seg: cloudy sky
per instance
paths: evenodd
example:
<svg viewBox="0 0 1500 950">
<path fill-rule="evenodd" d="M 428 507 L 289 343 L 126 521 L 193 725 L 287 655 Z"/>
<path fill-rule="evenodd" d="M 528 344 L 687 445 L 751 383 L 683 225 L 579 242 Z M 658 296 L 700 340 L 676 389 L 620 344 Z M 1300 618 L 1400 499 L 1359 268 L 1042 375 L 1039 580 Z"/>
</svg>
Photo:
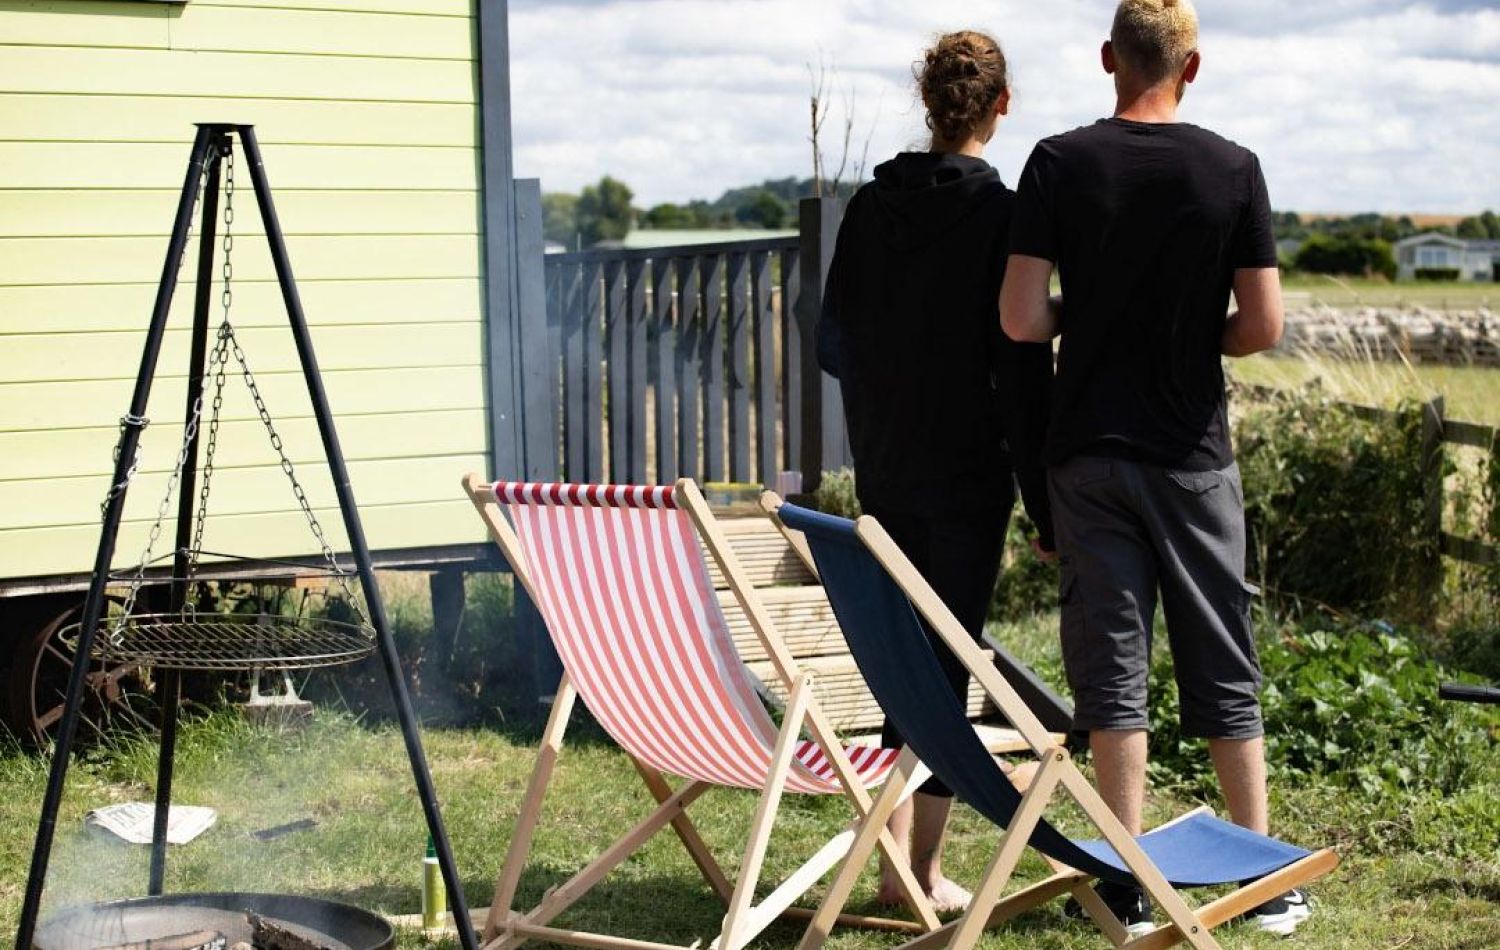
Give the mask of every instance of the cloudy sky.
<svg viewBox="0 0 1500 950">
<path fill-rule="evenodd" d="M 854 101 L 857 151 L 869 134 L 871 162 L 925 143 L 922 111 L 913 94 L 910 65 L 938 32 L 967 27 L 986 29 L 999 38 L 1012 64 L 1013 109 L 986 156 L 1012 182 L 1037 138 L 1086 123 L 1111 111 L 1114 92 L 1097 59 L 1115 5 L 1107 0 L 514 0 L 510 5 L 517 174 L 541 178 L 545 189 L 572 191 L 608 172 L 634 188 L 638 205 L 716 197 L 727 187 L 811 172 L 808 137 L 809 63 L 830 65 L 839 102 L 828 128 L 840 125 L 844 99 Z M 1199 0 L 1204 68 L 1184 103 L 1182 118 L 1217 131 L 1260 153 L 1276 208 L 1302 211 L 1468 213 L 1500 204 L 1500 0 Z"/>
</svg>

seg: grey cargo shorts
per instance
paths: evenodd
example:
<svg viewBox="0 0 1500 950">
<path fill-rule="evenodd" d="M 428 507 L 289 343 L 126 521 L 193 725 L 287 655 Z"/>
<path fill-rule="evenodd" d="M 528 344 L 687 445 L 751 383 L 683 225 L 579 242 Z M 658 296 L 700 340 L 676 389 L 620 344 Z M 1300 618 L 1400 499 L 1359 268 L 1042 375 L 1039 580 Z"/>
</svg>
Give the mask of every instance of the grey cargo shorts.
<svg viewBox="0 0 1500 950">
<path fill-rule="evenodd" d="M 1179 470 L 1110 458 L 1076 457 L 1049 470 L 1049 485 L 1061 572 L 1061 630 L 1064 664 L 1075 699 L 1075 730 L 1130 730 L 1147 728 L 1147 686 L 1154 614 L 1159 590 L 1180 697 L 1182 734 L 1200 738 L 1252 738 L 1263 733 L 1258 693 L 1262 678 L 1249 619 L 1250 602 L 1257 589 L 1245 581 L 1245 533 L 1242 489 L 1237 465 L 1214 471 Z"/>
</svg>

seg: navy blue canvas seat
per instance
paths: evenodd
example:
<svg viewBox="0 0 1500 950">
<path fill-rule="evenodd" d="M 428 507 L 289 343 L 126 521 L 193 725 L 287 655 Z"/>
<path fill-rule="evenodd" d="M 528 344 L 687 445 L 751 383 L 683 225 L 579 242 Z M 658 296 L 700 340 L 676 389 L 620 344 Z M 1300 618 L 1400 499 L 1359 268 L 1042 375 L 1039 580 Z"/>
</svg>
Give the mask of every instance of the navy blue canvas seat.
<svg viewBox="0 0 1500 950">
<path fill-rule="evenodd" d="M 776 512 L 785 527 L 803 533 L 851 653 L 876 700 L 923 763 L 960 798 L 1001 828 L 1008 827 L 1023 799 L 976 736 L 947 681 L 918 615 L 906 594 L 858 536 L 854 522 L 784 503 Z M 1137 838 L 1142 849 L 1173 887 L 1192 887 L 1254 880 L 1308 857 L 1313 853 L 1206 814 L 1198 813 Z M 1097 877 L 1123 883 L 1135 881 L 1123 860 L 1105 840 L 1071 840 L 1043 819 L 1030 837 L 1030 844 L 1060 863 Z"/>
</svg>

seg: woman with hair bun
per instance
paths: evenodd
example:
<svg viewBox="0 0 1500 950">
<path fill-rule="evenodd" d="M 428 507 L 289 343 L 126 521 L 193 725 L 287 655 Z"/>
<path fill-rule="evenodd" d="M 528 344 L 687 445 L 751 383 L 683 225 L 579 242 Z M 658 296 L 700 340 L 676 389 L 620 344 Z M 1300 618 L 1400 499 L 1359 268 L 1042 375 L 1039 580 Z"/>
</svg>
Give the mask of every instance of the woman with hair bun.
<svg viewBox="0 0 1500 950">
<path fill-rule="evenodd" d="M 1012 343 L 1001 333 L 997 301 L 1004 274 L 1014 194 L 981 156 L 1011 104 L 1006 58 L 994 38 L 974 30 L 942 35 L 913 70 L 932 135 L 929 151 L 902 153 L 875 168 L 874 178 L 851 198 L 839 231 L 819 328 L 819 362 L 840 380 L 861 508 L 878 519 L 972 636 L 980 637 L 994 590 L 1017 486 L 1040 537 L 1033 543 L 1043 553 L 1052 551 L 1051 520 L 1040 450 L 1046 428 L 1052 367 L 1050 346 Z M 891 817 L 890 828 L 898 841 L 911 840 L 912 870 L 939 910 L 961 910 L 971 899 L 967 891 L 942 875 L 940 851 L 953 793 L 934 779 Z M 929 632 L 957 697 L 966 693 L 968 676 L 949 650 Z M 893 868 L 882 867 L 881 901 L 897 902 L 901 893 Z M 887 723 L 882 744 L 898 749 L 902 739 Z"/>
</svg>

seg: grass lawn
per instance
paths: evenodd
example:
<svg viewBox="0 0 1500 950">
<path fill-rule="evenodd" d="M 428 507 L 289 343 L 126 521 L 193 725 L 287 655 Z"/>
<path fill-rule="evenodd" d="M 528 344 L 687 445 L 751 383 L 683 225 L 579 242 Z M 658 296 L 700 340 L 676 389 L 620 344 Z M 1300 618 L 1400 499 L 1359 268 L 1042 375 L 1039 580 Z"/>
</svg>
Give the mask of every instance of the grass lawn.
<svg viewBox="0 0 1500 950">
<path fill-rule="evenodd" d="M 226 888 L 288 891 L 340 898 L 388 913 L 417 912 L 425 834 L 397 731 L 322 709 L 315 724 L 303 732 L 283 734 L 242 724 L 232 713 L 219 712 L 187 725 L 179 744 L 178 801 L 218 807 L 220 822 L 199 840 L 171 851 L 168 890 Z M 1356 796 L 1336 790 L 1274 779 L 1273 821 L 1294 842 L 1340 846 L 1344 864 L 1316 888 L 1317 914 L 1290 946 L 1312 950 L 1354 947 L 1473 950 L 1500 945 L 1500 864 L 1419 854 L 1377 855 L 1358 843 L 1373 840 Z M 430 730 L 425 739 L 472 906 L 487 904 L 532 762 L 537 725 Z M 630 765 L 618 751 L 585 727 L 562 757 L 521 895 L 528 905 L 579 867 L 651 806 Z M 133 740 L 112 749 L 96 750 L 71 771 L 47 903 L 143 894 L 147 851 L 82 832 L 81 819 L 88 808 L 123 800 L 149 800 L 155 747 Z M 711 936 L 722 911 L 669 831 L 624 866 L 562 922 L 682 944 Z M 11 748 L 0 759 L 0 885 L 0 946 L 7 946 L 15 924 L 45 772 L 45 760 Z M 788 798 L 768 860 L 768 875 L 786 874 L 847 818 L 842 802 L 825 799 Z M 1056 904 L 984 937 L 984 948 L 1094 948 L 1108 945 L 1090 926 L 1061 921 Z M 732 870 L 755 800 L 749 793 L 719 792 L 701 799 L 691 810 L 709 843 Z M 948 856 L 950 873 L 962 881 L 975 881 L 996 844 L 996 831 L 963 806 L 956 810 Z M 1050 642 L 1055 617 L 1046 617 L 1002 631 L 1029 655 Z M 262 843 L 248 837 L 248 832 L 305 817 L 316 819 L 318 828 Z M 894 947 L 898 937 L 840 930 L 831 943 L 838 948 Z M 1157 789 L 1151 796 L 1149 822 L 1164 819 L 1193 804 Z M 1266 935 L 1223 930 L 1229 947 L 1287 946 Z M 777 925 L 756 946 L 791 947 L 800 934 L 796 925 Z M 855 905 L 870 910 L 874 875 L 865 875 Z M 1046 874 L 1041 861 L 1030 855 L 1023 867 L 1027 881 Z M 402 946 L 424 946 L 420 935 L 408 933 Z"/>
<path fill-rule="evenodd" d="M 1225 361 L 1233 378 L 1244 382 L 1281 388 L 1301 386 L 1316 378 L 1336 397 L 1371 405 L 1392 406 L 1403 398 L 1428 399 L 1437 394 L 1444 396 L 1446 417 L 1488 425 L 1500 424 L 1500 368 L 1428 365 L 1408 366 L 1399 362 L 1343 361 L 1311 357 L 1258 355 L 1250 358 Z"/>
<path fill-rule="evenodd" d="M 1283 276 L 1283 290 L 1293 297 L 1288 302 L 1289 306 L 1317 303 L 1341 307 L 1418 305 L 1440 309 L 1472 309 L 1480 307 L 1494 307 L 1500 304 L 1500 285 L 1492 282 L 1450 282 L 1416 281 L 1391 282 L 1381 279 L 1355 278 L 1308 274 L 1296 274 Z"/>
</svg>

